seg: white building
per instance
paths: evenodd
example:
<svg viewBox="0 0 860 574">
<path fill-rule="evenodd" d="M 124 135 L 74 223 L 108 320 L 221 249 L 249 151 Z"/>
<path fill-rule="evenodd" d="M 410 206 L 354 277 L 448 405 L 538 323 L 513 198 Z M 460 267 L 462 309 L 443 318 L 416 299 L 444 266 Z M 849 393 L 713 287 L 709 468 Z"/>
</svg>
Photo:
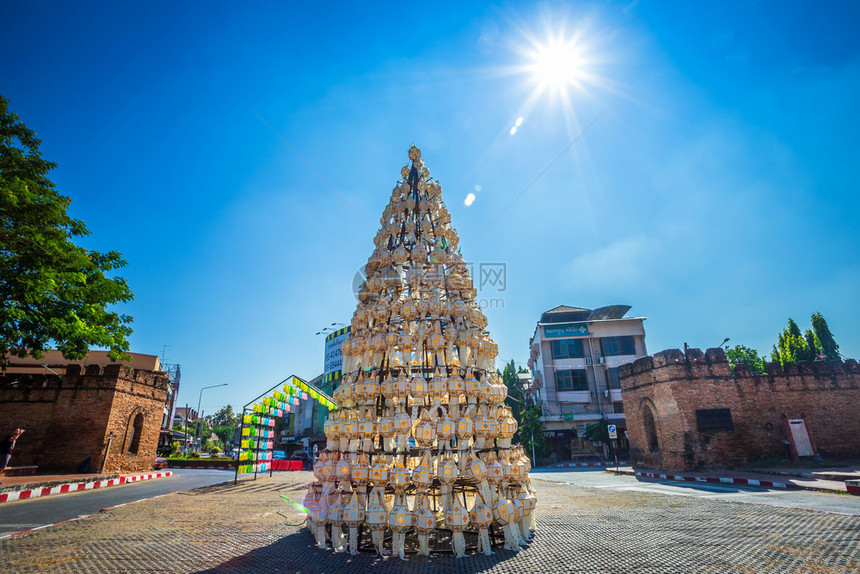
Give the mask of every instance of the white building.
<svg viewBox="0 0 860 574">
<path fill-rule="evenodd" d="M 624 435 L 625 423 L 618 372 L 621 365 L 646 355 L 644 317 L 623 317 L 631 307 L 624 305 L 613 305 L 592 310 L 575 307 L 559 306 L 542 314 L 530 342 L 530 356 L 528 364 L 533 376 L 531 388 L 536 403 L 542 406 L 542 418 L 546 435 L 554 454 L 564 460 L 589 454 L 592 446 L 582 439 L 586 425 L 600 420 L 605 416 L 611 424 L 617 425 L 619 436 L 619 452 L 624 453 L 628 447 Z"/>
</svg>

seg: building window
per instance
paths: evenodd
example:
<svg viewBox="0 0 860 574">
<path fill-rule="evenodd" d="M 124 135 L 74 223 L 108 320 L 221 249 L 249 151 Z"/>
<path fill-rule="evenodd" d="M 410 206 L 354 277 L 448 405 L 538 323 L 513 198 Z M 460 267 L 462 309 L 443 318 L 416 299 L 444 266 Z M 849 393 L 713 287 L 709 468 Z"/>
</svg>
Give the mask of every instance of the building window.
<svg viewBox="0 0 860 574">
<path fill-rule="evenodd" d="M 635 355 L 635 351 L 634 338 L 631 336 L 621 336 L 617 337 L 607 337 L 601 339 L 601 348 L 603 357 L 625 355 Z"/>
<path fill-rule="evenodd" d="M 585 370 L 564 370 L 555 372 L 557 391 L 588 391 L 588 386 L 587 379 Z"/>
<path fill-rule="evenodd" d="M 607 376 L 609 384 L 609 389 L 621 389 L 620 382 L 619 368 L 608 368 L 607 371 Z"/>
<path fill-rule="evenodd" d="M 554 359 L 573 358 L 584 358 L 584 347 L 582 339 L 561 339 L 561 340 L 552 340 L 552 355 Z"/>
<path fill-rule="evenodd" d="M 614 402 L 613 405 L 613 412 L 616 414 L 624 414 L 623 403 L 624 402 Z"/>
</svg>

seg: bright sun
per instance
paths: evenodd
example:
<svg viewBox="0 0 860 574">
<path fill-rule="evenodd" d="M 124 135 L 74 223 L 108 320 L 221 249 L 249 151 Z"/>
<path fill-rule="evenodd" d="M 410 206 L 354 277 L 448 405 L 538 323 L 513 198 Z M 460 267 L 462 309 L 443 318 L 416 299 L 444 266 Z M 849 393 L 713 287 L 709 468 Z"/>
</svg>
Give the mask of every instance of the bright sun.
<svg viewBox="0 0 860 574">
<path fill-rule="evenodd" d="M 575 41 L 562 38 L 550 38 L 546 45 L 535 46 L 535 50 L 532 54 L 533 62 L 530 68 L 535 78 L 543 88 L 549 88 L 554 91 L 564 91 L 569 86 L 577 86 L 583 74 L 582 65 L 582 49 L 576 45 Z"/>
</svg>

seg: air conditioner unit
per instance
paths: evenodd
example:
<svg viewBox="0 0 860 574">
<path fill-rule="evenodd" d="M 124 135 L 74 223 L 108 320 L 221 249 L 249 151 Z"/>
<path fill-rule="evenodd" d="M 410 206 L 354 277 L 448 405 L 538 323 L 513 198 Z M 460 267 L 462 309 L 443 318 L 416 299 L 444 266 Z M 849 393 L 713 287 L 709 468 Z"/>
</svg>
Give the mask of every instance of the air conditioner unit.
<svg viewBox="0 0 860 574">
<path fill-rule="evenodd" d="M 601 356 L 600 356 L 598 360 L 600 365 L 605 363 L 605 357 Z"/>
<path fill-rule="evenodd" d="M 586 357 L 586 364 L 588 365 L 592 365 L 592 358 L 590 357 Z"/>
</svg>

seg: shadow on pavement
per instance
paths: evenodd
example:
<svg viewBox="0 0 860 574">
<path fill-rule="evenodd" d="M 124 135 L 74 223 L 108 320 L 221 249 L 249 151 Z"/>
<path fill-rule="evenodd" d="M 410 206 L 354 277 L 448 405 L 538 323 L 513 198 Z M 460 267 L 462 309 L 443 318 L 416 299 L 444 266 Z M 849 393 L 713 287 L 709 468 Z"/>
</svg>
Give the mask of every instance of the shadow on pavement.
<svg viewBox="0 0 860 574">
<path fill-rule="evenodd" d="M 339 572 L 353 574 L 361 572 L 429 573 L 464 572 L 480 572 L 515 557 L 518 553 L 495 547 L 493 555 L 487 556 L 470 551 L 465 558 L 458 559 L 449 553 L 437 553 L 427 557 L 407 553 L 408 561 L 402 561 L 397 556 L 380 557 L 375 553 L 361 552 L 354 557 L 347 552 L 335 553 L 331 550 L 316 549 L 314 536 L 304 528 L 301 532 L 285 536 L 266 547 L 258 548 L 212 568 L 200 571 L 195 574 L 217 574 L 237 572 L 274 572 L 333 573 Z M 390 552 L 390 541 L 385 546 Z"/>
</svg>

